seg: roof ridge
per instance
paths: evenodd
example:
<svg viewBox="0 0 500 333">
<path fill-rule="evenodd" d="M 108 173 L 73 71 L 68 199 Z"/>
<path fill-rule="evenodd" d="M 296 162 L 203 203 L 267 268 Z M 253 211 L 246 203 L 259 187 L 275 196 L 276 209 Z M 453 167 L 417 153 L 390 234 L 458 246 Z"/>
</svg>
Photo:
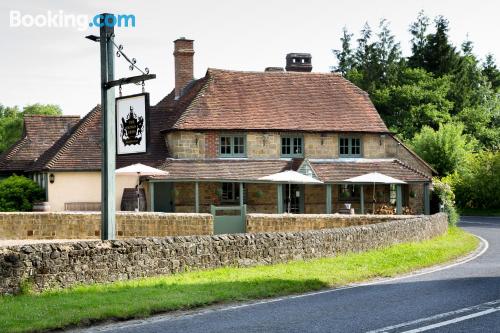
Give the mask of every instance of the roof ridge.
<svg viewBox="0 0 500 333">
<path fill-rule="evenodd" d="M 57 140 L 49 149 L 44 152 L 40 158 L 45 157 L 44 155 L 50 155 L 53 150 L 55 150 L 54 154 L 48 158 L 46 162 L 42 161 L 40 168 L 47 168 L 52 167 L 54 163 L 58 161 L 58 159 L 63 152 L 67 151 L 69 148 L 80 134 L 82 134 L 82 128 L 85 128 L 90 121 L 94 119 L 100 109 L 100 105 L 96 105 L 92 110 L 75 125 L 66 133 Z M 64 143 L 59 149 L 58 146 L 59 143 Z"/>
<path fill-rule="evenodd" d="M 426 178 L 430 179 L 433 177 L 430 177 L 424 173 L 417 169 L 402 161 L 398 159 L 394 159 L 394 162 L 401 165 L 402 166 L 416 173 L 420 174 L 420 175 L 425 177 Z"/>
<path fill-rule="evenodd" d="M 204 93 L 208 87 L 208 85 L 212 83 L 213 81 L 213 77 L 209 75 L 209 71 L 207 70 L 206 76 L 198 80 L 202 80 L 205 79 L 206 81 L 201 87 L 198 92 L 196 92 L 195 96 L 184 109 L 184 110 L 175 122 L 170 128 L 174 128 L 181 124 L 185 119 L 190 112 L 193 112 L 192 108 L 198 103 L 200 98 L 204 96 Z"/>
<path fill-rule="evenodd" d="M 242 70 L 224 69 L 214 68 L 208 67 L 207 72 L 215 73 L 219 72 L 224 73 L 222 72 L 233 73 L 258 74 L 267 75 L 318 75 L 343 77 L 335 73 L 329 72 L 310 72 L 288 71 L 269 71 L 247 70 Z"/>
</svg>

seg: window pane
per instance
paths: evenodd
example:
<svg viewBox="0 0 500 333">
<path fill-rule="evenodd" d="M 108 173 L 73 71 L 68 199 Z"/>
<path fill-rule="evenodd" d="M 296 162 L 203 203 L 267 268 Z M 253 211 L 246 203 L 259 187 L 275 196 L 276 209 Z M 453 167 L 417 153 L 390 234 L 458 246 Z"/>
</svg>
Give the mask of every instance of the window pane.
<svg viewBox="0 0 500 333">
<path fill-rule="evenodd" d="M 233 137 L 233 141 L 234 149 L 233 147 L 234 154 L 244 155 L 244 137 L 240 136 L 236 136 L 238 137 Z"/>
<path fill-rule="evenodd" d="M 223 155 L 230 155 L 231 153 L 231 138 L 229 137 L 224 137 L 224 136 L 220 138 L 220 154 Z"/>
<path fill-rule="evenodd" d="M 295 138 L 294 139 L 294 154 L 302 154 L 302 138 L 297 137 Z"/>
<path fill-rule="evenodd" d="M 358 138 L 352 138 L 351 143 L 352 141 L 351 150 L 351 154 L 354 155 L 360 155 L 361 153 L 360 148 L 360 139 Z"/>
<path fill-rule="evenodd" d="M 291 140 L 289 137 L 285 137 L 283 138 L 282 139 L 282 155 L 290 155 L 291 153 Z"/>
<path fill-rule="evenodd" d="M 340 138 L 340 155 L 347 155 L 349 154 L 348 147 L 348 139 L 346 138 Z"/>
</svg>

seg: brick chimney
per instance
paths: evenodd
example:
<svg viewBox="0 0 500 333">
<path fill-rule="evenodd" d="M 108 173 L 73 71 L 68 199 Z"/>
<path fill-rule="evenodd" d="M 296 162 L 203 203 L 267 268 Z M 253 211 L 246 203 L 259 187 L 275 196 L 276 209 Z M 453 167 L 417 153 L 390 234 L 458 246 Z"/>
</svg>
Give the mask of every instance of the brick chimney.
<svg viewBox="0 0 500 333">
<path fill-rule="evenodd" d="M 290 53 L 286 55 L 286 71 L 305 72 L 310 72 L 312 71 L 311 54 L 307 53 Z"/>
<path fill-rule="evenodd" d="M 194 53 L 193 44 L 193 40 L 191 40 L 181 37 L 174 41 L 174 53 L 173 53 L 175 60 L 175 97 L 176 99 L 180 97 L 182 93 L 182 89 L 190 82 L 194 79 L 193 68 L 193 59 Z"/>
</svg>

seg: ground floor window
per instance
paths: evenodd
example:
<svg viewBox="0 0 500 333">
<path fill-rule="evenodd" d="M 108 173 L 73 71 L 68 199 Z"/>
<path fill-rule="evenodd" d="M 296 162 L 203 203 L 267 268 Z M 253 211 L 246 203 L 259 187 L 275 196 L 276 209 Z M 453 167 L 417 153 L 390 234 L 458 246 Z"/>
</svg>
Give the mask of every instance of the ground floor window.
<svg viewBox="0 0 500 333">
<path fill-rule="evenodd" d="M 221 190 L 221 203 L 224 203 L 239 204 L 240 200 L 240 183 L 236 183 L 232 182 L 230 183 L 222 183 Z M 244 190 L 244 192 L 245 192 L 245 184 L 243 184 Z M 245 197 L 245 193 L 244 193 L 243 194 L 244 199 Z"/>
<path fill-rule="evenodd" d="M 356 199 L 360 199 L 360 186 L 358 185 L 343 184 L 339 186 L 339 200 L 347 201 L 350 200 Z"/>
</svg>

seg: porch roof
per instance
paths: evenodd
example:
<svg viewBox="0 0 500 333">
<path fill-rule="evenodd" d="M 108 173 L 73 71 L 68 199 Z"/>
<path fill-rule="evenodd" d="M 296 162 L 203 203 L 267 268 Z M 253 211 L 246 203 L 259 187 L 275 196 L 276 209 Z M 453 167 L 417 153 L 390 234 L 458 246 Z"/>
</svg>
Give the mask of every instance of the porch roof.
<svg viewBox="0 0 500 333">
<path fill-rule="evenodd" d="M 202 160 L 182 159 L 168 159 L 158 168 L 169 173 L 168 175 L 147 177 L 150 179 L 165 180 L 209 180 L 258 181 L 259 178 L 283 171 L 292 169 L 293 160 L 273 159 L 264 160 L 244 159 L 206 159 Z"/>
<path fill-rule="evenodd" d="M 430 177 L 419 171 L 396 159 L 344 159 L 316 160 L 312 159 L 307 161 L 319 179 L 327 183 L 342 183 L 345 179 L 359 176 L 373 172 L 378 172 L 391 177 L 407 182 L 426 182 L 431 181 Z"/>
<path fill-rule="evenodd" d="M 258 178 L 288 170 L 296 170 L 299 166 L 296 160 L 288 159 L 206 159 L 202 160 L 184 159 L 172 159 L 168 158 L 159 168 L 169 173 L 168 175 L 144 177 L 152 180 L 213 181 L 241 181 L 264 182 Z M 428 176 L 396 159 L 310 159 L 303 162 L 309 164 L 318 179 L 326 183 L 343 183 L 345 179 L 358 176 L 372 172 L 377 172 L 408 182 L 427 182 L 432 179 Z"/>
</svg>

